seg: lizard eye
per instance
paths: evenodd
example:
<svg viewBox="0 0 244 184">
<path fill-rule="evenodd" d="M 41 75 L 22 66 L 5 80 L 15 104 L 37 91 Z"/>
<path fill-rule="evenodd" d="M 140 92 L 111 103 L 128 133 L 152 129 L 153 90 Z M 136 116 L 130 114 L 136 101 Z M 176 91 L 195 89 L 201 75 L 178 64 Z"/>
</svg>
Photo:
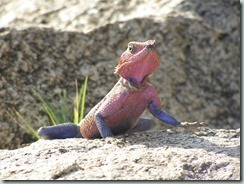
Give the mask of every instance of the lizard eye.
<svg viewBox="0 0 244 184">
<path fill-rule="evenodd" d="M 131 52 L 133 52 L 134 48 L 134 45 L 130 44 L 128 46 L 128 50 Z"/>
</svg>

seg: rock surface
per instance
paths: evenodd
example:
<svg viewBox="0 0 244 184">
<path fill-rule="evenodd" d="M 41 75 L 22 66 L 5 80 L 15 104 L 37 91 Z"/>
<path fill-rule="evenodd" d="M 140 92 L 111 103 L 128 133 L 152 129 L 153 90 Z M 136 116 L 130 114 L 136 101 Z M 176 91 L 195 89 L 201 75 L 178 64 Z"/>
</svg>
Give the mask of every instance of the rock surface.
<svg viewBox="0 0 244 184">
<path fill-rule="evenodd" d="M 120 55 L 124 50 L 128 42 L 132 40 L 144 41 L 148 39 L 153 39 L 157 41 L 158 49 L 161 59 L 161 67 L 151 78 L 162 99 L 163 106 L 166 111 L 177 116 L 181 121 L 203 121 L 216 128 L 240 128 L 240 4 L 239 0 L 229 1 L 225 0 L 221 1 L 176 0 L 146 1 L 132 0 L 128 3 L 122 0 L 116 0 L 109 3 L 105 1 L 98 0 L 87 3 L 74 0 L 70 1 L 44 1 L 34 0 L 29 2 L 14 0 L 1 0 L 0 5 L 0 131 L 0 148 L 19 148 L 26 138 L 26 134 L 15 125 L 6 110 L 17 109 L 37 129 L 49 121 L 34 104 L 37 100 L 32 90 L 38 91 L 44 97 L 55 102 L 59 102 L 58 94 L 63 90 L 67 90 L 71 104 L 75 91 L 75 78 L 81 84 L 85 75 L 89 76 L 86 114 L 112 87 L 118 78 L 113 75 L 114 68 Z M 41 118 L 42 122 L 35 120 L 32 115 Z"/>
<path fill-rule="evenodd" d="M 132 180 L 143 180 L 147 179 L 160 180 L 240 180 L 240 130 L 211 129 L 196 123 L 189 124 L 185 123 L 184 126 L 163 131 L 159 130 L 115 137 L 111 138 L 90 140 L 84 139 L 48 140 L 40 140 L 25 147 L 15 150 L 1 150 L 0 155 L 0 178 L 4 180 L 69 180 L 79 179 L 98 180 Z"/>
</svg>

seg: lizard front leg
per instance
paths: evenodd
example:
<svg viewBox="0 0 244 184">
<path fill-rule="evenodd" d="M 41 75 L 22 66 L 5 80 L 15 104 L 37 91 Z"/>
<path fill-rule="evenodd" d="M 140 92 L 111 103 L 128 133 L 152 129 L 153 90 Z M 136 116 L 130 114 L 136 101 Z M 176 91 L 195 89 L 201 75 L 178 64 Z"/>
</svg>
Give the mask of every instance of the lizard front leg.
<svg viewBox="0 0 244 184">
<path fill-rule="evenodd" d="M 153 102 L 149 104 L 148 109 L 155 117 L 164 122 L 172 126 L 175 126 L 180 125 L 180 122 L 173 117 L 173 116 L 166 112 L 162 110 L 161 110 L 160 106 L 159 106 L 155 103 Z"/>
<path fill-rule="evenodd" d="M 152 114 L 158 119 L 172 126 L 176 126 L 181 124 L 180 123 L 178 120 L 168 113 L 162 110 L 161 109 L 161 103 L 160 98 L 154 87 L 152 85 L 148 85 L 147 92 L 147 94 L 150 94 L 148 98 L 149 102 L 148 107 L 147 107 L 150 113 Z"/>
<path fill-rule="evenodd" d="M 99 113 L 95 115 L 95 122 L 99 131 L 99 132 L 103 138 L 108 137 L 112 137 L 113 135 L 111 131 L 104 120 L 104 119 Z"/>
</svg>

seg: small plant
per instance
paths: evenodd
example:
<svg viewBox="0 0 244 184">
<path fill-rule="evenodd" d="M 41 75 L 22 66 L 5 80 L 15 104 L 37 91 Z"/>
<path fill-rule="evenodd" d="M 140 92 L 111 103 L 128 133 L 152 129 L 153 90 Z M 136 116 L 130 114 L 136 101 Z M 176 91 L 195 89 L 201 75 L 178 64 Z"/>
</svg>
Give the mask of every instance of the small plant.
<svg viewBox="0 0 244 184">
<path fill-rule="evenodd" d="M 84 83 L 81 88 L 79 93 L 78 90 L 78 83 L 76 79 L 76 94 L 74 102 L 74 117 L 73 122 L 77 124 L 84 118 L 85 101 L 86 93 L 88 78 L 89 77 L 85 77 L 85 79 Z"/>
<path fill-rule="evenodd" d="M 78 124 L 84 117 L 85 101 L 87 85 L 88 81 L 88 77 L 85 77 L 84 83 L 83 84 L 80 89 L 79 91 L 78 88 L 78 83 L 76 79 L 76 92 L 74 100 L 73 115 L 73 116 L 69 114 L 73 114 L 68 110 L 70 109 L 67 104 L 67 94 L 65 90 L 61 93 L 60 92 L 59 97 L 61 102 L 60 109 L 56 108 L 54 104 L 52 104 L 46 100 L 38 93 L 34 91 L 34 92 L 38 99 L 42 102 L 42 106 L 37 104 L 38 108 L 39 108 L 43 109 L 53 125 L 62 124 L 60 123 L 68 122 L 72 122 Z M 15 111 L 11 113 L 7 112 L 13 120 L 22 128 L 27 132 L 32 134 L 36 139 L 39 139 L 37 132 L 32 126 L 18 111 L 14 110 Z M 40 120 L 38 117 L 34 117 L 36 118 Z"/>
<path fill-rule="evenodd" d="M 28 133 L 30 133 L 34 138 L 39 139 L 39 136 L 37 132 L 31 125 L 31 123 L 30 123 L 25 119 L 24 118 L 19 112 L 14 109 L 13 111 L 15 112 L 10 112 L 6 111 L 9 115 L 14 121 L 15 122 Z M 17 115 L 17 119 L 16 117 Z"/>
</svg>

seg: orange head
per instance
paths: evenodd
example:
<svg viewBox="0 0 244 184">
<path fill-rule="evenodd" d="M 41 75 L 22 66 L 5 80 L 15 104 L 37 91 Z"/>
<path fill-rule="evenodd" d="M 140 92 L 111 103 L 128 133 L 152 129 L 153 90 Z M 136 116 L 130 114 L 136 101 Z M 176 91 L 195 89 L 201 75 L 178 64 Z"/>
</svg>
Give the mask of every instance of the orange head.
<svg viewBox="0 0 244 184">
<path fill-rule="evenodd" d="M 157 51 L 155 43 L 155 40 L 149 40 L 145 42 L 130 42 L 126 51 L 122 53 L 122 54 L 119 60 L 118 64 L 115 69 L 115 73 L 119 75 L 127 80 L 137 87 L 143 84 L 144 80 L 157 69 L 160 65 L 160 60 Z"/>
</svg>

